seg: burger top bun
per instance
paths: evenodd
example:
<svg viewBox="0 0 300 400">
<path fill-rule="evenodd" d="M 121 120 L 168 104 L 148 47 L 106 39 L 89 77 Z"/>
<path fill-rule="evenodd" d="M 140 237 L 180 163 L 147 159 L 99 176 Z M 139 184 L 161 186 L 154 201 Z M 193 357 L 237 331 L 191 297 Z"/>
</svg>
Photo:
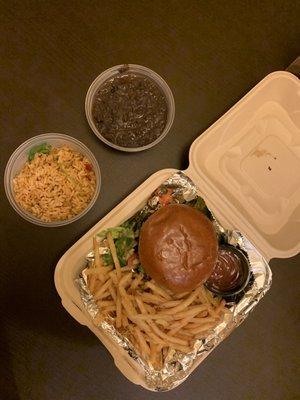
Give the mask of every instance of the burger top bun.
<svg viewBox="0 0 300 400">
<path fill-rule="evenodd" d="M 208 279 L 212 272 L 217 258 L 218 243 L 214 228 L 210 220 L 201 212 L 189 206 L 185 205 L 174 204 L 163 207 L 150 216 L 147 221 L 143 224 L 140 232 L 139 247 L 139 257 L 142 265 L 146 273 L 152 277 L 157 283 L 167 288 L 176 293 L 190 291 Z"/>
</svg>

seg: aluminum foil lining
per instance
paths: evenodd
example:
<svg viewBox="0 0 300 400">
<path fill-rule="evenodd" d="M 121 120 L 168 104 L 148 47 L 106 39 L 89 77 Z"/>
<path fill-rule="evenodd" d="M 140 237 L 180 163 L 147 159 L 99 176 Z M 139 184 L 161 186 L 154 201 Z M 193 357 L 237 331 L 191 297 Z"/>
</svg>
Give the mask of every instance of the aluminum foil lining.
<svg viewBox="0 0 300 400">
<path fill-rule="evenodd" d="M 214 225 L 223 242 L 241 248 L 246 254 L 250 263 L 251 277 L 250 282 L 243 292 L 234 298 L 227 300 L 228 313 L 225 314 L 224 319 L 212 332 L 207 338 L 196 341 L 192 352 L 188 354 L 183 354 L 178 351 L 174 353 L 161 370 L 155 370 L 137 354 L 134 348 L 128 339 L 120 334 L 109 321 L 101 322 L 97 327 L 119 345 L 134 361 L 138 374 L 144 377 L 144 387 L 153 391 L 165 391 L 173 389 L 185 380 L 196 366 L 200 364 L 214 348 L 224 340 L 236 327 L 242 323 L 271 286 L 272 273 L 265 259 L 245 237 L 240 232 L 226 230 L 213 216 L 212 210 L 208 210 L 212 215 Z M 199 195 L 196 185 L 183 172 L 177 172 L 162 184 L 151 196 L 144 207 L 139 212 L 142 216 L 155 212 L 160 206 L 157 191 L 172 188 L 174 201 L 178 203 L 192 202 Z M 93 319 L 98 315 L 99 309 L 87 287 L 87 279 L 83 270 L 77 281 L 84 307 Z M 93 259 L 93 251 L 87 255 L 87 266 Z M 103 248 L 100 252 L 104 253 L 109 249 Z"/>
</svg>

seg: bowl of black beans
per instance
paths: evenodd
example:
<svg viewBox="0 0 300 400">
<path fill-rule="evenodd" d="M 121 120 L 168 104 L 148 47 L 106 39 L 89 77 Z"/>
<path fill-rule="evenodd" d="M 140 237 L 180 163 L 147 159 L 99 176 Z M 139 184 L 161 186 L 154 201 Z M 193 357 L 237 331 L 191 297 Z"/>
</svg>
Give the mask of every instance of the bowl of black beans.
<svg viewBox="0 0 300 400">
<path fill-rule="evenodd" d="M 173 95 L 171 90 L 163 78 L 149 68 L 133 64 L 125 64 L 113 67 L 101 73 L 93 82 L 87 92 L 85 103 L 85 110 L 88 123 L 95 134 L 106 144 L 118 150 L 129 152 L 135 152 L 148 149 L 156 145 L 167 135 L 173 123 L 175 112 L 175 104 Z"/>
</svg>

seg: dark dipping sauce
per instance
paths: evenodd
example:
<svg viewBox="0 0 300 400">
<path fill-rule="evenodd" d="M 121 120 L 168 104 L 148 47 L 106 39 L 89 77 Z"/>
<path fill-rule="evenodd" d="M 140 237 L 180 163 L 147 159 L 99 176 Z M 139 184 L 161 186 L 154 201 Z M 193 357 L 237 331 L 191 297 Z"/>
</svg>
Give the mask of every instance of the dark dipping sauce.
<svg viewBox="0 0 300 400">
<path fill-rule="evenodd" d="M 95 124 L 100 134 L 110 142 L 122 147 L 132 148 L 145 146 L 153 142 L 160 137 L 167 123 L 168 107 L 166 97 L 158 85 L 151 78 L 131 72 L 120 72 L 118 75 L 104 82 L 95 95 L 92 107 L 92 116 Z"/>
<path fill-rule="evenodd" d="M 246 256 L 239 250 L 231 246 L 220 246 L 219 248 L 217 261 L 211 275 L 205 284 L 208 289 L 216 293 L 223 295 L 230 295 L 235 294 L 244 289 L 248 282 L 249 278 L 249 265 Z"/>
</svg>

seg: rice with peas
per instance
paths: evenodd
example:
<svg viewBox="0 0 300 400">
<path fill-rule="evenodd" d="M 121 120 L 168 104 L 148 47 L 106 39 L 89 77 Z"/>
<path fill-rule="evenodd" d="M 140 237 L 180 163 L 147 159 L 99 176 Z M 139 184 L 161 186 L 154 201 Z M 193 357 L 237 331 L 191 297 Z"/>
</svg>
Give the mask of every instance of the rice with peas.
<svg viewBox="0 0 300 400">
<path fill-rule="evenodd" d="M 84 210 L 90 202 L 94 194 L 96 186 L 96 177 L 92 166 L 87 158 L 79 152 L 75 151 L 67 146 L 63 146 L 57 148 L 53 147 L 49 154 L 36 153 L 32 161 L 27 161 L 19 173 L 13 180 L 13 185 L 16 202 L 24 209 L 41 220 L 46 222 L 67 220 L 75 216 Z"/>
</svg>

